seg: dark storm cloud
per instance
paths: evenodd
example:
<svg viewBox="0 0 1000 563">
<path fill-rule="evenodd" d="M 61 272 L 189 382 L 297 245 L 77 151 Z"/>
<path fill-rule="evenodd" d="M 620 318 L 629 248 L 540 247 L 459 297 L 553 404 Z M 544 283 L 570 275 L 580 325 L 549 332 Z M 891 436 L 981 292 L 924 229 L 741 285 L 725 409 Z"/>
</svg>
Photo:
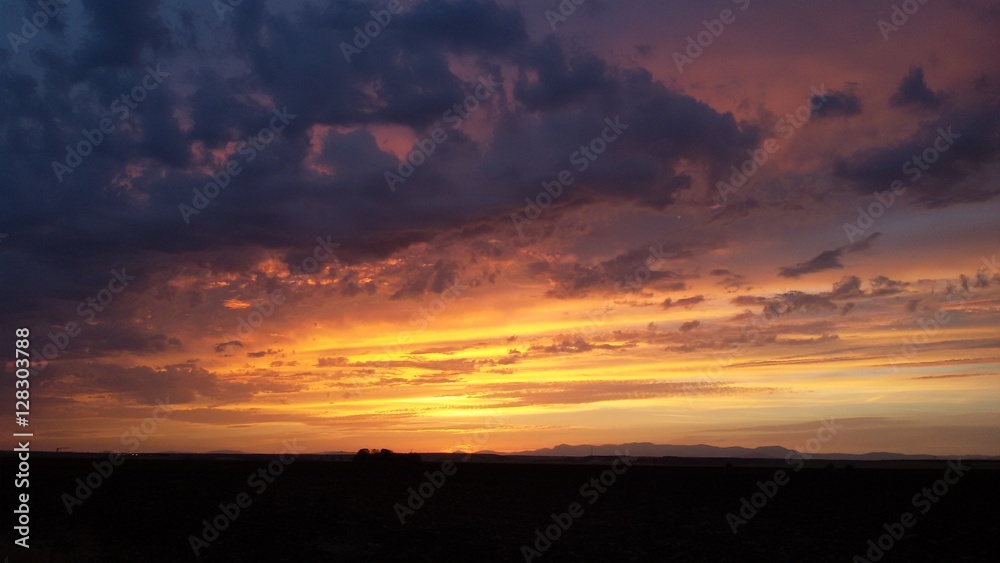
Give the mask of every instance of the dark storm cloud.
<svg viewBox="0 0 1000 563">
<path fill-rule="evenodd" d="M 247 123 L 259 115 L 261 109 L 246 98 L 245 85 L 242 80 L 223 77 L 213 70 L 203 70 L 194 78 L 200 87 L 190 97 L 193 125 L 190 135 L 191 140 L 203 141 L 208 148 L 217 148 L 230 141 L 236 141 Z"/>
<path fill-rule="evenodd" d="M 533 83 L 526 80 L 519 81 L 515 93 L 530 111 L 536 111 L 560 107 L 574 101 L 581 101 L 595 93 L 603 93 L 610 97 L 615 85 L 609 75 L 607 66 L 602 60 L 591 54 L 585 54 L 571 57 L 566 55 L 555 36 L 549 36 L 529 53 L 539 73 L 537 82 Z"/>
<path fill-rule="evenodd" d="M 407 35 L 408 47 L 431 45 L 445 51 L 480 53 L 491 55 L 501 55 L 526 44 L 527 36 L 523 15 L 515 10 L 503 7 L 494 2 L 477 0 L 458 0 L 450 3 L 432 2 L 420 3 L 410 12 L 405 12 L 399 19 L 399 32 Z M 366 11 L 363 17 L 369 17 Z"/>
<path fill-rule="evenodd" d="M 806 274 L 832 269 L 843 268 L 840 258 L 843 252 L 840 249 L 824 251 L 815 257 L 807 261 L 799 263 L 793 266 L 785 267 L 781 268 L 779 274 L 784 277 L 796 278 Z"/>
<path fill-rule="evenodd" d="M 156 12 L 160 4 L 159 0 L 133 0 L 125 1 L 83 0 L 84 9 L 90 19 L 83 45 L 77 54 L 76 59 L 79 63 L 79 71 L 84 73 L 88 70 L 135 65 L 140 62 L 145 50 L 155 51 L 170 44 L 170 33 Z"/>
<path fill-rule="evenodd" d="M 284 350 L 278 349 L 279 350 L 271 349 L 264 350 L 255 352 L 248 352 L 247 357 L 257 358 L 261 358 L 270 355 L 274 355 L 282 352 Z"/>
<path fill-rule="evenodd" d="M 556 286 L 545 292 L 546 297 L 563 298 L 583 297 L 594 291 L 609 294 L 620 292 L 637 292 L 650 289 L 681 291 L 687 288 L 684 280 L 692 276 L 676 271 L 662 269 L 658 256 L 674 259 L 692 257 L 697 252 L 714 245 L 706 243 L 678 244 L 655 247 L 645 246 L 635 248 L 597 264 L 534 262 L 527 265 L 527 272 L 537 277 L 543 277 Z"/>
<path fill-rule="evenodd" d="M 440 294 L 455 285 L 460 266 L 457 262 L 440 260 L 428 267 L 423 267 L 409 275 L 402 288 L 393 294 L 389 299 L 416 298 L 421 296 L 426 292 L 433 294 Z"/>
<path fill-rule="evenodd" d="M 353 297 L 362 293 L 365 293 L 369 295 L 374 294 L 377 290 L 377 285 L 374 281 L 362 282 L 359 283 L 359 277 L 357 273 L 353 271 L 348 271 L 339 278 L 337 284 L 341 294 L 346 297 Z"/>
<path fill-rule="evenodd" d="M 450 3 L 420 3 L 398 15 L 360 54 L 353 55 L 349 64 L 342 54 L 341 43 L 353 44 L 355 32 L 353 28 L 371 19 L 370 10 L 383 7 L 377 2 L 339 1 L 305 5 L 298 14 L 271 14 L 262 9 L 244 10 L 244 5 L 233 13 L 237 39 L 244 51 L 239 53 L 251 66 L 253 81 L 275 98 L 308 116 L 309 121 L 322 124 L 399 123 L 422 128 L 437 120 L 445 109 L 465 96 L 460 81 L 448 68 L 447 53 L 495 55 L 518 49 L 525 38 L 523 18 L 518 13 L 491 3 L 464 0 Z M 378 81 L 377 103 L 365 86 Z M 270 41 L 259 41 L 266 34 Z"/>
<path fill-rule="evenodd" d="M 133 323 L 119 321 L 128 318 L 128 312 L 112 318 L 110 313 L 101 317 L 107 322 L 90 325 L 78 318 L 68 317 L 60 320 L 76 323 L 75 335 L 71 340 L 72 344 L 59 352 L 58 357 L 64 359 L 82 358 L 92 355 L 117 354 L 126 353 L 141 355 L 155 354 L 168 351 L 178 351 L 184 348 L 181 340 L 173 336 L 148 330 Z M 61 324 L 48 327 L 44 334 L 58 334 L 63 332 L 66 326 Z M 45 339 L 46 344 L 51 339 Z"/>
<path fill-rule="evenodd" d="M 667 89 L 644 70 L 606 67 L 605 75 L 568 99 L 548 91 L 560 89 L 550 84 L 546 88 L 544 108 L 539 114 L 502 114 L 495 130 L 491 153 L 485 156 L 479 169 L 487 179 L 502 174 L 506 183 L 514 185 L 516 201 L 538 196 L 544 182 L 552 182 L 561 170 L 573 172 L 575 181 L 556 202 L 563 206 L 576 203 L 627 202 L 660 210 L 673 203 L 679 194 L 691 186 L 691 177 L 674 171 L 676 162 L 685 157 L 705 161 L 720 171 L 725 163 L 736 159 L 741 150 L 757 144 L 759 135 L 756 129 L 740 127 L 731 114 L 720 114 L 704 103 Z M 539 73 L 538 84 L 572 79 L 573 59 L 559 51 L 547 54 L 540 69 L 531 58 L 523 66 Z M 620 124 L 624 130 L 599 158 L 581 166 L 581 154 L 593 140 L 606 132 L 608 121 Z M 531 78 L 521 76 L 515 86 L 530 84 L 519 92 L 528 98 L 526 103 L 539 103 L 532 93 Z M 564 71 L 552 78 L 555 66 L 550 59 L 556 58 Z M 541 220 L 558 216 L 554 209 Z"/>
<path fill-rule="evenodd" d="M 689 96 L 670 90 L 641 68 L 621 68 L 584 51 L 570 54 L 557 36 L 531 42 L 521 12 L 489 1 L 417 3 L 406 10 L 348 64 L 339 45 L 350 41 L 378 3 L 335 1 L 268 13 L 264 3 L 246 0 L 220 24 L 210 3 L 193 4 L 182 14 L 175 5 L 152 2 L 108 3 L 89 0 L 82 4 L 84 21 L 70 22 L 84 31 L 84 39 L 71 49 L 39 49 L 28 68 L 4 65 L 0 72 L 0 160 L 8 185 L 0 220 L 9 236 L 0 250 L 9 266 L 0 273 L 3 297 L 2 311 L 68 307 L 43 299 L 74 300 L 98 290 L 106 271 L 125 265 L 155 280 L 157 273 L 212 255 L 213 270 L 245 271 L 255 249 L 295 249 L 327 234 L 343 245 L 337 255 L 346 265 L 380 257 L 477 221 L 492 230 L 511 231 L 508 216 L 570 164 L 570 155 L 601 134 L 607 117 L 629 127 L 562 197 L 566 206 L 618 202 L 663 209 L 691 186 L 691 178 L 674 170 L 678 162 L 698 159 L 718 171 L 759 142 L 759 132 Z M 382 147 L 366 126 L 400 125 L 424 139 L 433 127 L 444 126 L 450 137 L 396 193 L 388 191 L 383 172 L 397 168 L 399 158 Z M 493 126 L 490 146 L 481 148 L 466 132 L 442 124 L 444 112 L 476 91 L 478 79 L 453 73 L 454 57 L 467 56 L 473 73 L 507 82 L 477 112 Z M 178 210 L 220 169 L 219 156 L 237 161 L 244 170 L 186 226 Z M 67 145 L 76 145 L 109 114 L 117 127 L 60 184 L 52 172 L 52 161 L 64 161 Z M 276 107 L 296 116 L 251 163 L 230 148 L 266 128 Z M 110 104 L 142 83 L 147 68 L 159 65 L 170 75 L 121 121 Z M 417 277 L 389 290 L 400 298 L 441 287 L 455 274 L 444 271 L 427 279 Z M 377 289 L 346 281 L 340 289 L 345 295 Z M 312 166 L 333 170 L 333 175 L 318 173 Z"/>
<path fill-rule="evenodd" d="M 871 296 L 878 296 L 892 295 L 904 292 L 909 283 L 891 279 L 886 276 L 878 276 L 871 280 Z"/>
<path fill-rule="evenodd" d="M 819 106 L 814 112 L 815 116 L 819 118 L 836 117 L 849 117 L 857 115 L 862 112 L 862 104 L 860 99 L 856 94 L 849 92 L 841 92 L 833 91 L 825 95 L 825 99 L 815 96 L 808 100 L 813 107 Z"/>
<path fill-rule="evenodd" d="M 662 304 L 663 309 L 669 309 L 675 307 L 682 307 L 689 308 L 704 301 L 705 297 L 702 295 L 696 295 L 696 296 L 674 300 L 668 297 Z"/>
<path fill-rule="evenodd" d="M 861 297 L 864 293 L 861 288 L 861 281 L 859 277 L 855 276 L 848 276 L 841 279 L 841 281 L 834 283 L 833 289 L 828 296 L 832 299 L 843 299 Z"/>
<path fill-rule="evenodd" d="M 890 104 L 895 107 L 914 107 L 928 109 L 937 109 L 941 102 L 942 94 L 934 92 L 926 85 L 923 68 L 919 67 L 911 67 L 907 75 L 903 78 L 890 99 Z"/>
<path fill-rule="evenodd" d="M 219 343 L 214 346 L 214 351 L 219 354 L 229 351 L 233 347 L 238 347 L 242 348 L 243 346 L 242 342 L 235 340 L 226 342 L 222 343 Z"/>
<path fill-rule="evenodd" d="M 836 161 L 833 170 L 838 177 L 854 181 L 858 191 L 867 195 L 874 190 L 886 191 L 894 181 L 902 181 L 908 190 L 905 195 L 907 201 L 925 207 L 943 207 L 956 204 L 985 201 L 996 197 L 1000 190 L 995 182 L 975 180 L 975 175 L 986 166 L 1000 159 L 1000 105 L 993 101 L 973 106 L 943 111 L 940 117 L 922 123 L 912 135 L 897 143 L 863 150 Z"/>
<path fill-rule="evenodd" d="M 812 313 L 816 312 L 827 313 L 837 310 L 837 306 L 827 297 L 822 295 L 816 295 L 798 291 L 794 291 L 781 294 L 772 299 L 765 307 L 764 314 L 769 316 L 782 315 L 792 312 L 803 311 L 801 312 Z"/>
<path fill-rule="evenodd" d="M 852 299 L 883 297 L 905 292 L 910 283 L 893 280 L 885 276 L 878 276 L 870 280 L 870 291 L 864 291 L 862 280 L 857 276 L 845 276 L 833 284 L 831 291 L 814 294 L 797 291 L 788 292 L 770 297 L 744 295 L 733 298 L 729 301 L 735 305 L 748 307 L 763 306 L 761 313 L 770 318 L 798 311 L 810 313 L 829 313 L 839 310 L 841 316 L 847 315 L 856 305 L 850 301 L 838 307 L 833 301 Z"/>
<path fill-rule="evenodd" d="M 866 250 L 870 248 L 872 244 L 882 234 L 877 232 L 857 242 L 843 246 L 837 249 L 824 251 L 810 260 L 791 266 L 779 268 L 779 276 L 790 278 L 797 278 L 803 275 L 833 269 L 840 269 L 844 267 L 840 260 L 844 254 Z"/>
<path fill-rule="evenodd" d="M 222 401 L 249 400 L 256 394 L 292 392 L 301 389 L 301 385 L 284 382 L 277 378 L 258 378 L 251 382 L 230 381 L 193 364 L 168 365 L 161 368 L 146 366 L 134 366 L 128 367 L 115 364 L 88 362 L 75 362 L 68 365 L 54 364 L 46 374 L 47 380 L 41 393 L 62 397 L 103 393 L 115 395 L 125 401 L 153 404 L 158 400 L 171 404 L 190 403 L 201 397 Z"/>
</svg>

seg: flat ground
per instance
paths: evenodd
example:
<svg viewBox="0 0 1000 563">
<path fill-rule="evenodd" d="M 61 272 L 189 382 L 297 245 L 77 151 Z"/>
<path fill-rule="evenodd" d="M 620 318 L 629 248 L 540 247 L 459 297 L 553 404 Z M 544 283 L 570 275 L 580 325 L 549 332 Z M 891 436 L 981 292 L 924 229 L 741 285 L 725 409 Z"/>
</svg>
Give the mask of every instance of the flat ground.
<svg viewBox="0 0 1000 563">
<path fill-rule="evenodd" d="M 4 469 L 2 553 L 15 561 L 109 561 L 148 562 L 196 560 L 188 536 L 202 534 L 202 521 L 219 515 L 219 503 L 232 503 L 243 492 L 253 501 L 200 555 L 200 561 L 523 561 L 521 546 L 535 543 L 536 531 L 552 524 L 551 514 L 566 512 L 571 502 L 579 502 L 584 511 L 536 561 L 770 561 L 851 561 L 905 512 L 915 513 L 916 522 L 880 561 L 992 561 L 1000 549 L 1000 472 L 994 463 L 969 463 L 973 468 L 922 514 L 927 501 L 915 507 L 912 498 L 945 475 L 946 462 L 902 463 L 828 468 L 820 464 L 795 473 L 780 460 L 763 467 L 734 460 L 734 466 L 698 467 L 682 459 L 668 466 L 634 465 L 601 493 L 594 487 L 581 496 L 581 487 L 610 466 L 610 459 L 589 464 L 463 463 L 402 526 L 393 507 L 424 482 L 423 472 L 440 470 L 439 461 L 393 468 L 299 458 L 259 494 L 246 479 L 268 463 L 269 457 L 228 460 L 129 458 L 69 515 L 60 496 L 76 489 L 75 480 L 92 472 L 91 459 L 32 458 L 30 551 L 12 547 L 13 461 L 8 455 L 0 460 Z M 740 500 L 758 491 L 757 482 L 771 480 L 777 468 L 791 472 L 791 478 L 734 536 L 725 515 L 740 510 Z"/>
</svg>

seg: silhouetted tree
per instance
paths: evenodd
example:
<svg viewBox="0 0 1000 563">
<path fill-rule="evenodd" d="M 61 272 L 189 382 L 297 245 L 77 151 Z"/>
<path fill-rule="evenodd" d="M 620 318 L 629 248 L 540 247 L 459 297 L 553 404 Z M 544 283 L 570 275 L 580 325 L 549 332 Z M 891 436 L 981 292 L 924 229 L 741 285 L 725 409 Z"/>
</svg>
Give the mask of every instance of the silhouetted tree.
<svg viewBox="0 0 1000 563">
<path fill-rule="evenodd" d="M 361 463 L 368 463 L 382 465 L 419 464 L 422 460 L 417 453 L 398 454 L 389 449 L 382 448 L 380 449 L 372 449 L 362 448 L 354 455 L 353 461 Z"/>
</svg>

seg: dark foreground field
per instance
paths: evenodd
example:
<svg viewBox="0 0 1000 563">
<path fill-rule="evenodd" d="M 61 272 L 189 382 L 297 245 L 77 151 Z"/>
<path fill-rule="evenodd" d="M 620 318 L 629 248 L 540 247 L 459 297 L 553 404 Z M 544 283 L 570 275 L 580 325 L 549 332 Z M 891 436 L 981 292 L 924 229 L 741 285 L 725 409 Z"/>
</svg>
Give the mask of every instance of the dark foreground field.
<svg viewBox="0 0 1000 563">
<path fill-rule="evenodd" d="M 735 467 L 657 466 L 637 464 L 623 472 L 605 491 L 581 487 L 610 467 L 610 459 L 587 465 L 463 463 L 402 526 L 393 507 L 424 482 L 423 472 L 441 470 L 440 462 L 394 467 L 302 459 L 296 460 L 258 494 L 260 480 L 249 486 L 247 479 L 272 459 L 210 460 L 128 459 L 69 515 L 61 497 L 77 488 L 75 480 L 92 472 L 92 459 L 31 459 L 30 551 L 12 547 L 12 458 L 4 457 L 3 462 L 3 553 L 13 561 L 114 561 L 147 562 L 196 560 L 188 536 L 202 536 L 205 521 L 218 516 L 220 503 L 230 504 L 243 492 L 252 502 L 201 552 L 200 561 L 524 561 L 520 546 L 535 544 L 537 531 L 553 524 L 551 513 L 565 513 L 574 501 L 584 510 L 536 561 L 770 561 L 852 561 L 906 512 L 914 513 L 915 521 L 879 561 L 993 561 L 1000 550 L 1000 473 L 994 465 L 970 463 L 973 468 L 936 501 L 913 497 L 945 476 L 946 462 L 931 462 L 913 467 L 808 467 L 797 473 L 779 460 L 764 468 L 734 461 Z M 758 490 L 757 483 L 773 479 L 776 468 L 791 472 L 790 480 L 734 535 L 725 517 Z"/>
</svg>

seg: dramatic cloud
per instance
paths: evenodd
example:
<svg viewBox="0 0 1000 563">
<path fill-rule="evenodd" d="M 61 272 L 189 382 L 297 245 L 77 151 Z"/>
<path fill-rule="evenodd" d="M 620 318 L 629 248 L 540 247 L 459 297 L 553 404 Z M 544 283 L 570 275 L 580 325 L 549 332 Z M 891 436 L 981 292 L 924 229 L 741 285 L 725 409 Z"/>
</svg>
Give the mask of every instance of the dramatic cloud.
<svg viewBox="0 0 1000 563">
<path fill-rule="evenodd" d="M 926 85 L 923 68 L 913 66 L 902 80 L 890 99 L 890 104 L 895 107 L 914 107 L 928 109 L 937 109 L 941 102 L 942 94 L 933 91 Z"/>
<path fill-rule="evenodd" d="M 261 393 L 282 393 L 295 391 L 303 387 L 301 383 L 290 383 L 267 377 L 256 377 L 249 381 L 226 379 L 193 364 L 168 365 L 161 369 L 144 366 L 129 367 L 112 364 L 86 362 L 55 368 L 46 375 L 50 378 L 43 387 L 44 393 L 55 396 L 109 394 L 122 400 L 152 405 L 159 401 L 170 404 L 190 403 L 200 398 L 222 401 L 248 400 Z"/>
<path fill-rule="evenodd" d="M 714 13 L 695 1 L 587 2 L 553 32 L 543 7 L 524 1 L 462 0 L 406 3 L 363 47 L 354 42 L 382 0 L 244 0 L 218 16 L 219 1 L 71 2 L 32 37 L 0 45 L 0 260 L 0 323 L 8 335 L 27 328 L 40 401 L 38 435 L 66 436 L 66 445 L 93 451 L 109 450 L 125 421 L 147 416 L 151 400 L 168 397 L 179 406 L 156 444 L 164 450 L 269 449 L 275 436 L 300 433 L 315 452 L 372 446 L 440 450 L 491 407 L 512 420 L 490 438 L 498 451 L 515 451 L 604 435 L 628 442 L 634 433 L 684 442 L 714 427 L 744 428 L 749 406 L 761 420 L 805 416 L 821 404 L 829 416 L 859 416 L 859 409 L 915 413 L 957 433 L 962 412 L 996 412 L 991 377 L 934 377 L 989 372 L 998 355 L 995 339 L 1000 288 L 995 232 L 1000 200 L 1000 73 L 991 59 L 996 13 L 964 3 L 939 3 L 886 42 L 873 24 L 886 7 L 827 5 L 817 26 L 815 5 L 789 0 L 756 4 L 682 72 L 672 56 Z M 18 33 L 38 2 L 24 0 L 0 7 L 0 29 Z M 913 448 L 940 454 L 980 452 L 992 447 L 980 438 L 967 448 L 926 440 Z M 680 396 L 690 400 L 691 417 L 662 419 Z M 0 403 L 13 409 L 13 379 L 6 379 Z M 910 447 L 903 434 L 886 434 L 886 444 Z M 864 443 L 845 436 L 845 452 Z"/>
<path fill-rule="evenodd" d="M 674 300 L 667 298 L 662 304 L 663 309 L 669 309 L 675 307 L 689 308 L 704 301 L 706 299 L 701 295 L 696 295 L 696 296 Z"/>
<path fill-rule="evenodd" d="M 828 296 L 832 299 L 846 299 L 860 297 L 865 294 L 861 289 L 861 280 L 856 276 L 843 277 L 841 281 L 835 283 L 832 290 Z"/>
<path fill-rule="evenodd" d="M 878 276 L 871 280 L 871 294 L 875 296 L 894 295 L 905 291 L 909 283 L 891 279 L 885 276 Z"/>
<path fill-rule="evenodd" d="M 797 278 L 803 275 L 833 269 L 843 269 L 841 259 L 845 254 L 867 250 L 882 233 L 874 233 L 864 239 L 832 250 L 824 251 L 810 260 L 792 266 L 779 268 L 779 276 L 790 278 Z"/>
<path fill-rule="evenodd" d="M 860 151 L 836 161 L 834 168 L 836 176 L 856 182 L 859 192 L 870 194 L 874 190 L 884 191 L 891 188 L 893 182 L 902 182 L 912 194 L 906 200 L 927 207 L 942 207 L 959 204 L 985 201 L 996 197 L 1000 190 L 994 182 L 970 181 L 978 171 L 988 167 L 1000 157 L 1000 106 L 994 100 L 975 107 L 946 111 L 937 119 L 923 122 L 911 136 L 899 142 Z"/>
<path fill-rule="evenodd" d="M 814 113 L 818 118 L 839 117 L 849 117 L 857 115 L 862 112 L 862 106 L 860 98 L 855 94 L 851 92 L 830 92 L 822 98 L 815 96 L 809 100 L 814 107 L 818 106 Z"/>
</svg>

